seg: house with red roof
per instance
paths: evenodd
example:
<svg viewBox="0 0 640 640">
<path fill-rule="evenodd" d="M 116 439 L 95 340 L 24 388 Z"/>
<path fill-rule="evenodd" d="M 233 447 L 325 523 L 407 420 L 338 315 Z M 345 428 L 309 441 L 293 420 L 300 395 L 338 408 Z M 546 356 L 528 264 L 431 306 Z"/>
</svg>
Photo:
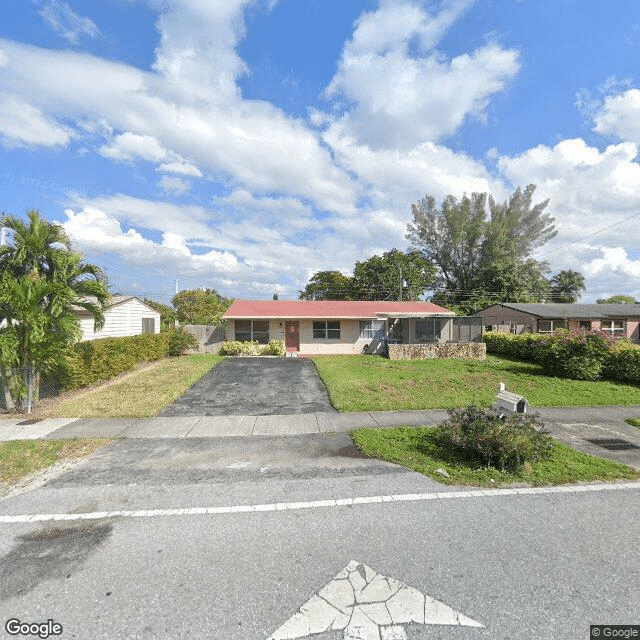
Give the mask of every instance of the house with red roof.
<svg viewBox="0 0 640 640">
<path fill-rule="evenodd" d="M 228 321 L 227 339 L 243 341 L 256 340 L 260 343 L 266 343 L 271 339 L 284 340 L 288 354 L 355 354 L 378 351 L 387 341 L 400 344 L 443 344 L 461 341 L 459 327 L 454 323 L 455 313 L 447 309 L 428 302 L 395 301 L 323 301 L 283 300 L 263 301 L 235 300 L 222 318 Z M 480 325 L 480 334 L 478 342 L 482 342 Z"/>
</svg>

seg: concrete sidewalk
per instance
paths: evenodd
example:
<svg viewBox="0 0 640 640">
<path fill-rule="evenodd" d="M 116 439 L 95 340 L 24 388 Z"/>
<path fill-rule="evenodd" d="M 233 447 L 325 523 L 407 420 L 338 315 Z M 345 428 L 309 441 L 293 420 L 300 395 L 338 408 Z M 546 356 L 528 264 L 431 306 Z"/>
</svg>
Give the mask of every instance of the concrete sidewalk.
<svg viewBox="0 0 640 640">
<path fill-rule="evenodd" d="M 358 412 L 352 413 L 320 413 L 285 415 L 251 415 L 133 418 L 62 418 L 38 420 L 19 418 L 0 419 L 0 440 L 48 438 L 91 437 L 126 438 L 264 436 L 310 434 L 347 431 L 360 427 L 380 428 L 404 425 L 436 425 L 448 418 L 445 410 L 424 410 L 420 411 Z M 531 412 L 539 414 L 554 437 L 578 450 L 622 462 L 640 469 L 640 430 L 625 423 L 625 418 L 640 416 L 640 405 L 630 406 L 535 408 Z"/>
</svg>

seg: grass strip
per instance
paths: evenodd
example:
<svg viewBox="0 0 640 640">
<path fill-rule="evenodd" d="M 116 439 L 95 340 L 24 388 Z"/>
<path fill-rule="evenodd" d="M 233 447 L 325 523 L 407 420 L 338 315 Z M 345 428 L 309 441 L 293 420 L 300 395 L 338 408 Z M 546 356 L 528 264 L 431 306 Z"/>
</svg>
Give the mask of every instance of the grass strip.
<svg viewBox="0 0 640 640">
<path fill-rule="evenodd" d="M 640 472 L 626 465 L 579 452 L 559 442 L 555 442 L 552 458 L 533 464 L 525 464 L 522 470 L 516 473 L 504 473 L 494 468 L 487 468 L 474 456 L 446 441 L 440 436 L 438 427 L 400 427 L 385 429 L 359 429 L 350 433 L 358 449 L 369 456 L 401 465 L 430 477 L 443 484 L 498 487 L 516 483 L 525 483 L 536 486 L 595 481 L 605 481 L 640 478 Z M 448 479 L 435 471 L 442 467 L 449 475 Z"/>
<path fill-rule="evenodd" d="M 65 460 L 75 460 L 91 456 L 97 449 L 112 441 L 108 439 L 92 439 L 77 438 L 73 439 L 53 440 L 15 440 L 0 442 L 0 484 L 7 486 L 15 484 L 23 478 L 40 470 L 51 466 L 58 462 Z"/>
<path fill-rule="evenodd" d="M 626 420 L 627 423 L 638 428 L 640 428 L 640 418 L 630 418 Z"/>
<path fill-rule="evenodd" d="M 116 382 L 104 385 L 94 390 L 75 392 L 67 398 L 62 398 L 48 414 L 53 417 L 150 417 L 155 415 L 181 395 L 222 359 L 220 356 L 208 354 L 193 355 L 168 358 L 159 361 L 152 366 L 133 373 Z"/>
<path fill-rule="evenodd" d="M 540 365 L 489 355 L 485 361 L 445 359 L 417 360 L 390 360 L 377 356 L 312 356 L 316 367 L 329 392 L 333 405 L 341 412 L 357 411 L 419 409 L 451 409 L 469 405 L 490 406 L 493 402 L 500 382 L 504 382 L 508 390 L 523 396 L 535 407 L 598 405 L 627 405 L 640 404 L 640 386 L 607 381 L 579 381 L 546 376 Z"/>
</svg>

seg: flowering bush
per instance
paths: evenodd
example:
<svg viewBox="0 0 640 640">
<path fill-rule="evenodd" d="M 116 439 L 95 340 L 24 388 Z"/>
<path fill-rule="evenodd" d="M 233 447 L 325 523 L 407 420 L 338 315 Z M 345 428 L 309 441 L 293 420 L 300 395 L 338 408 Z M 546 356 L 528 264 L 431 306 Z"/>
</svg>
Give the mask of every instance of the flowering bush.
<svg viewBox="0 0 640 640">
<path fill-rule="evenodd" d="M 559 328 L 553 335 L 544 338 L 540 343 L 539 361 L 547 373 L 553 376 L 583 380 L 597 380 L 601 374 L 604 360 L 615 339 L 601 331 L 573 331 Z"/>
<path fill-rule="evenodd" d="M 487 346 L 487 353 L 496 354 L 535 362 L 539 352 L 539 346 L 540 342 L 545 336 L 539 334 L 527 333 L 518 335 L 493 331 L 488 331 L 483 334 L 483 339 Z"/>
<path fill-rule="evenodd" d="M 532 463 L 550 457 L 553 447 L 553 440 L 536 414 L 515 414 L 506 419 L 501 419 L 496 411 L 481 408 L 471 405 L 463 409 L 448 410 L 449 419 L 440 426 L 441 436 L 461 448 L 477 455 L 489 466 L 494 465 L 504 471 L 515 471 L 526 462 Z"/>
</svg>

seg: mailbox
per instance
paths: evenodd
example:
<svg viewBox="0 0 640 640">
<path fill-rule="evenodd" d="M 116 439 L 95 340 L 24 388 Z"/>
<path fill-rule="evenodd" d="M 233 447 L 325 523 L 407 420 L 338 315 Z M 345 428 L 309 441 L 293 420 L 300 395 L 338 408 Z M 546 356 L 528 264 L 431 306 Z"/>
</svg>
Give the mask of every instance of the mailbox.
<svg viewBox="0 0 640 640">
<path fill-rule="evenodd" d="M 497 396 L 493 406 L 494 409 L 498 411 L 504 416 L 513 415 L 511 414 L 518 413 L 525 414 L 529 405 L 525 398 L 517 394 L 506 391 L 504 383 L 500 383 Z"/>
</svg>

